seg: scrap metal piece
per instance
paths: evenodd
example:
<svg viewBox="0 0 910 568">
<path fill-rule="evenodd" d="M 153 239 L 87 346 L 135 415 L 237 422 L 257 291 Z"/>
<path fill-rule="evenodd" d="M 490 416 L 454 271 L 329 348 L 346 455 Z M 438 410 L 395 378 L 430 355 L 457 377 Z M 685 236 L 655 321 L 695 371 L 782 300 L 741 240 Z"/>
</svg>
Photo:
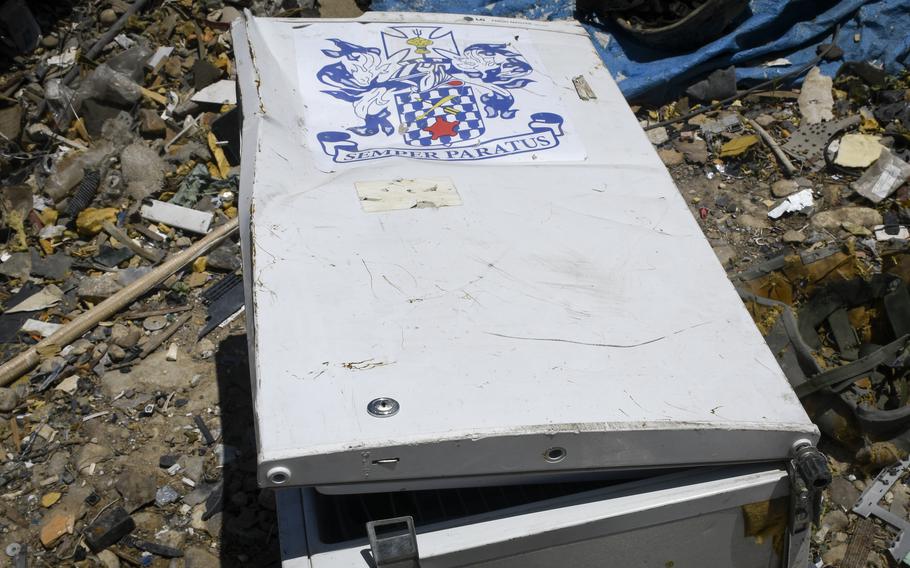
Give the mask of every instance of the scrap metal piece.
<svg viewBox="0 0 910 568">
<path fill-rule="evenodd" d="M 804 162 L 804 165 L 816 172 L 824 166 L 824 158 L 823 153 L 829 140 L 838 133 L 859 123 L 860 119 L 858 114 L 838 120 L 809 125 L 804 123 L 781 147 L 786 153 Z"/>
<path fill-rule="evenodd" d="M 889 553 L 899 563 L 910 554 L 910 538 L 907 533 L 910 528 L 910 521 L 903 518 L 880 506 L 880 502 L 895 483 L 899 481 L 910 467 L 910 458 L 907 458 L 890 467 L 883 469 L 863 493 L 853 509 L 854 512 L 865 518 L 872 516 L 876 517 L 899 531 L 899 533 L 889 548 Z"/>
<path fill-rule="evenodd" d="M 596 95 L 582 74 L 572 79 L 573 84 L 580 99 L 586 101 L 596 99 Z"/>
<path fill-rule="evenodd" d="M 208 307 L 207 321 L 198 334 L 198 339 L 202 338 L 244 306 L 244 292 L 241 277 L 233 273 L 225 276 L 204 292 L 201 296 Z"/>
<path fill-rule="evenodd" d="M 873 549 L 875 527 L 875 523 L 869 518 L 858 520 L 848 542 L 847 550 L 841 564 L 841 568 L 864 568 L 867 564 L 868 553 Z"/>
</svg>

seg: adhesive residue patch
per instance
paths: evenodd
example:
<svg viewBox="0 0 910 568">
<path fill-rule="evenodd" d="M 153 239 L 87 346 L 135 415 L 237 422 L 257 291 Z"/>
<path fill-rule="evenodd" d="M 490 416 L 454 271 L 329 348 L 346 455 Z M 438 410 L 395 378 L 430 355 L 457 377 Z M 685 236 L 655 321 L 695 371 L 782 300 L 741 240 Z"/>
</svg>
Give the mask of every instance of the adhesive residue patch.
<svg viewBox="0 0 910 568">
<path fill-rule="evenodd" d="M 372 181 L 356 182 L 355 187 L 363 209 L 367 212 L 378 212 L 419 208 L 435 208 L 462 205 L 462 200 L 451 180 L 447 179 L 400 179 L 388 181 Z"/>
</svg>

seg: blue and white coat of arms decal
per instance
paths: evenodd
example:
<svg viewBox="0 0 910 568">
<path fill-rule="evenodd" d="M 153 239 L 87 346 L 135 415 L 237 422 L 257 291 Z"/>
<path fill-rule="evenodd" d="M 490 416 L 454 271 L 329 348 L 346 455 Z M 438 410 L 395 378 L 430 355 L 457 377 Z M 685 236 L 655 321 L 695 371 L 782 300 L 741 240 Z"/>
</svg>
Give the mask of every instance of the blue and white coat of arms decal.
<svg viewBox="0 0 910 568">
<path fill-rule="evenodd" d="M 344 164 L 394 157 L 442 161 L 506 160 L 510 161 L 553 160 L 567 161 L 584 159 L 584 151 L 579 142 L 569 135 L 555 84 L 545 72 L 529 39 L 522 39 L 523 29 L 460 25 L 326 24 L 301 29 L 297 38 L 298 64 L 306 107 L 305 126 L 312 147 L 321 149 L 328 170 Z"/>
</svg>

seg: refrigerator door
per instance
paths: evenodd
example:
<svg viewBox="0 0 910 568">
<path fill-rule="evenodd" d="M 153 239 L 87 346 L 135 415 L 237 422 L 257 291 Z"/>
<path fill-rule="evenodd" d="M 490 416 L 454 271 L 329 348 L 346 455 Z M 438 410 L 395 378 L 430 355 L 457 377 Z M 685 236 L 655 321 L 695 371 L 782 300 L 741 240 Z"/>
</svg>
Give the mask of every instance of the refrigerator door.
<svg viewBox="0 0 910 568">
<path fill-rule="evenodd" d="M 415 508 L 400 508 L 398 514 L 415 514 L 420 568 L 549 568 L 561 566 L 600 568 L 604 566 L 678 568 L 715 566 L 729 568 L 764 568 L 808 565 L 808 531 L 788 541 L 787 520 L 789 483 L 785 471 L 772 468 L 739 467 L 673 474 L 503 509 L 490 508 L 487 512 L 421 526 L 421 512 Z M 286 489 L 279 492 L 279 517 L 284 568 L 368 568 L 373 560 L 370 545 L 365 538 L 336 542 L 339 522 L 331 503 L 319 503 L 320 497 L 312 490 Z"/>
<path fill-rule="evenodd" d="M 689 209 L 581 27 L 573 22 L 538 22 L 432 14 L 369 13 L 357 21 L 246 18 L 235 22 L 233 32 L 244 117 L 240 208 L 248 328 L 262 486 L 323 486 L 339 493 L 498 483 L 499 476 L 623 471 L 784 460 L 798 439 L 816 440 L 817 433 L 734 290 Z"/>
</svg>

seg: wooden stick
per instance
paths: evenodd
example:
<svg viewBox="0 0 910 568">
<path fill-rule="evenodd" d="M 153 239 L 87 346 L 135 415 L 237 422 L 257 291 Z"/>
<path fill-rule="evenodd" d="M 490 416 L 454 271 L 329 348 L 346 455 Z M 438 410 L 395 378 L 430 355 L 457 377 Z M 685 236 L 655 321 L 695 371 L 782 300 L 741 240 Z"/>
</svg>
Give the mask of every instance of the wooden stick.
<svg viewBox="0 0 910 568">
<path fill-rule="evenodd" d="M 119 315 L 118 318 L 130 320 L 142 319 L 153 316 L 167 315 L 173 313 L 183 312 L 192 309 L 192 305 L 182 305 L 154 310 L 127 312 Z"/>
<path fill-rule="evenodd" d="M 787 177 L 793 177 L 798 171 L 778 144 L 768 132 L 752 119 L 744 118 L 748 123 L 769 147 L 781 163 Z"/>
<path fill-rule="evenodd" d="M 136 365 L 159 347 L 166 341 L 172 337 L 179 329 L 191 319 L 192 313 L 186 313 L 165 329 L 162 333 L 152 336 L 148 342 L 143 347 L 137 358 L 132 360 L 114 365 L 106 370 L 111 371 Z"/>
<path fill-rule="evenodd" d="M 138 244 L 130 238 L 126 232 L 109 221 L 105 221 L 102 226 L 105 232 L 112 237 L 138 255 L 154 264 L 161 260 L 161 256 L 160 251 L 152 251 Z"/>
<path fill-rule="evenodd" d="M 206 253 L 239 228 L 239 220 L 235 218 L 214 229 L 201 239 L 186 249 L 172 256 L 151 271 L 89 310 L 81 314 L 50 336 L 0 366 L 0 386 L 6 386 L 36 366 L 41 360 L 41 353 L 55 353 L 80 337 L 100 322 L 108 319 L 198 257 Z"/>
</svg>

